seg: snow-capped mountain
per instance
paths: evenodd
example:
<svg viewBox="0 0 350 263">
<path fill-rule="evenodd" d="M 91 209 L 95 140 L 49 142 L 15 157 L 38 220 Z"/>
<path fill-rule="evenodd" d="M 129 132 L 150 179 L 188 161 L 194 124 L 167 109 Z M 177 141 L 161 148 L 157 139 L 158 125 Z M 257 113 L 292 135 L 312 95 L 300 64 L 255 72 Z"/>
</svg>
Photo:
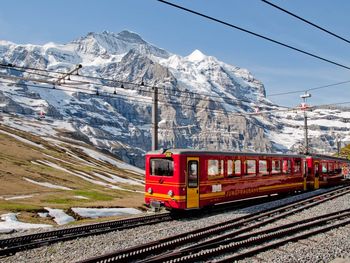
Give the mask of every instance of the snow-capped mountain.
<svg viewBox="0 0 350 263">
<path fill-rule="evenodd" d="M 69 136 L 79 139 L 116 154 L 120 159 L 143 168 L 143 154 L 151 148 L 151 106 L 152 86 L 159 86 L 159 131 L 160 147 L 226 149 L 239 151 L 250 150 L 265 152 L 279 152 L 298 151 L 303 137 L 303 114 L 270 111 L 282 108 L 266 99 L 264 85 L 248 71 L 222 62 L 197 50 L 184 57 L 170 53 L 147 42 L 135 33 L 124 31 L 117 34 L 106 32 L 92 33 L 64 45 L 49 43 L 42 46 L 34 45 L 19 45 L 6 41 L 0 41 L 0 63 L 63 72 L 68 72 L 78 64 L 82 65 L 78 75 L 57 83 L 55 89 L 49 84 L 64 75 L 46 73 L 35 71 L 30 73 L 7 68 L 0 69 L 0 107 L 4 113 L 19 114 L 26 118 L 36 118 L 40 112 L 44 112 L 46 118 L 40 121 L 37 129 L 42 131 L 44 126 L 61 123 L 55 127 L 58 136 Z M 341 132 L 344 140 L 350 140 L 349 132 L 344 134 L 350 127 L 350 109 L 319 109 L 309 114 L 311 145 L 317 151 L 335 151 L 336 147 L 334 134 Z M 261 115 L 254 115 L 255 110 L 272 112 Z M 26 77 L 29 81 L 24 81 L 14 77 Z M 147 86 L 134 85 L 143 81 Z M 98 78 L 90 79 L 81 76 L 92 76 Z M 11 125 L 10 117 L 6 124 Z M 89 95 L 97 93 L 103 96 Z"/>
</svg>

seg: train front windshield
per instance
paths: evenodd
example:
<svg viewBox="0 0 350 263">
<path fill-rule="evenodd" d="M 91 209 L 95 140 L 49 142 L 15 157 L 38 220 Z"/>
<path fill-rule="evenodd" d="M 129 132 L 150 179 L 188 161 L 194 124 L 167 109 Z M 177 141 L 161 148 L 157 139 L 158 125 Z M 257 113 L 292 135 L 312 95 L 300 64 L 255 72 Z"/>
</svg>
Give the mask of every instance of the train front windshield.
<svg viewBox="0 0 350 263">
<path fill-rule="evenodd" d="M 150 161 L 150 175 L 157 176 L 173 176 L 174 162 L 172 158 L 165 158 L 167 159 L 161 158 L 152 158 Z"/>
</svg>

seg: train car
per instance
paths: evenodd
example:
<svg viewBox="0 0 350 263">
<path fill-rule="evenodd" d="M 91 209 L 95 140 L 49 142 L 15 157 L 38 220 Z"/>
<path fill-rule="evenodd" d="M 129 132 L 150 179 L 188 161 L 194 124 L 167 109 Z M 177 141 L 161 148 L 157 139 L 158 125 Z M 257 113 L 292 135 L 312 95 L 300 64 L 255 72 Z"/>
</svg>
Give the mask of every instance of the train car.
<svg viewBox="0 0 350 263">
<path fill-rule="evenodd" d="M 307 162 L 308 169 L 307 182 L 307 189 L 317 189 L 321 187 L 325 187 L 337 185 L 341 183 L 348 176 L 349 166 L 350 164 L 348 160 L 341 158 L 333 157 L 329 156 L 313 154 L 305 157 Z"/>
<path fill-rule="evenodd" d="M 289 193 L 338 184 L 344 177 L 342 170 L 349 165 L 349 161 L 343 159 L 318 155 L 297 155 L 254 153 L 226 152 L 177 149 L 169 149 L 150 152 L 146 154 L 145 197 L 146 205 L 157 206 L 161 205 L 171 209 L 179 209 L 183 210 L 198 209 L 220 203 L 253 197 L 279 193 Z"/>
</svg>

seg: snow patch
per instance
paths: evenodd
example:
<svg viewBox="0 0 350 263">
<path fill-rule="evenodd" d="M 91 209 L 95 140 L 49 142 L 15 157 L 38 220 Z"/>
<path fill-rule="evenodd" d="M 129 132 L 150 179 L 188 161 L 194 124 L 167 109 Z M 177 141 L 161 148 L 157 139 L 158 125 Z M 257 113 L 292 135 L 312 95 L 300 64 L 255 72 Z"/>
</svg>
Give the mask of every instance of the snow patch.
<svg viewBox="0 0 350 263">
<path fill-rule="evenodd" d="M 38 212 L 37 215 L 38 213 L 39 217 L 43 218 L 47 218 L 49 215 L 49 213 L 47 212 Z"/>
<path fill-rule="evenodd" d="M 21 137 L 7 132 L 2 130 L 0 130 L 0 133 L 2 133 L 10 136 L 20 141 L 25 143 L 36 147 L 41 149 L 45 149 L 45 147 L 39 144 L 37 144 L 33 142 Z"/>
<path fill-rule="evenodd" d="M 36 228 L 47 228 L 52 227 L 52 225 L 44 224 L 36 224 L 20 222 L 18 221 L 17 216 L 19 214 L 13 213 L 8 213 L 6 214 L 2 214 L 0 217 L 0 219 L 4 222 L 0 222 L 0 232 L 10 232 L 14 230 L 24 230 Z"/>
<path fill-rule="evenodd" d="M 50 216 L 54 218 L 54 220 L 58 225 L 62 225 L 67 224 L 74 221 L 76 220 L 71 216 L 67 215 L 63 210 L 59 209 L 54 209 L 47 207 L 44 208 L 48 211 L 48 212 Z"/>
<path fill-rule="evenodd" d="M 132 171 L 138 174 L 142 174 L 143 175 L 145 171 L 141 169 L 131 165 L 124 163 L 120 162 L 122 161 L 117 161 L 98 152 L 94 150 L 93 150 L 80 146 L 79 148 L 83 150 L 85 154 L 86 154 L 95 159 L 112 164 L 121 169 Z"/>
<path fill-rule="evenodd" d="M 133 208 L 72 208 L 72 212 L 73 210 L 74 212 L 82 217 L 89 218 L 95 218 L 111 216 L 124 216 L 140 214 L 143 212 Z"/>
<path fill-rule="evenodd" d="M 54 184 L 52 184 L 48 182 L 38 182 L 25 177 L 23 179 L 31 183 L 35 184 L 49 188 L 65 190 L 72 190 L 72 189 L 67 187 Z"/>
<path fill-rule="evenodd" d="M 11 200 L 24 199 L 33 197 L 33 195 L 18 195 L 20 196 L 5 197 L 2 199 L 7 200 Z"/>
<path fill-rule="evenodd" d="M 194 62 L 198 62 L 203 60 L 208 57 L 206 56 L 200 51 L 196 49 L 196 50 L 193 51 L 190 55 L 186 57 L 189 61 Z"/>
<path fill-rule="evenodd" d="M 113 183 L 122 183 L 134 185 L 142 185 L 141 183 L 131 179 L 126 179 L 113 174 L 107 173 L 111 178 L 109 178 L 103 175 L 96 173 L 94 173 L 94 175 L 106 181 Z"/>
<path fill-rule="evenodd" d="M 87 200 L 90 199 L 84 196 L 81 196 L 77 195 L 79 196 L 74 196 L 74 198 L 81 199 L 85 199 Z"/>
</svg>

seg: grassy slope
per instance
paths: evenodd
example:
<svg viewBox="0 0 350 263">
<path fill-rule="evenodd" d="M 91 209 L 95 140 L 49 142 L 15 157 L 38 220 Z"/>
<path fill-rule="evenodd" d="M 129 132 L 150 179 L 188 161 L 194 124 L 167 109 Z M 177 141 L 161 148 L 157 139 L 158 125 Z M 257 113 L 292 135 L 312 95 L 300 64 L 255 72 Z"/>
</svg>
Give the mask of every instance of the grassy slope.
<svg viewBox="0 0 350 263">
<path fill-rule="evenodd" d="M 79 171 L 91 176 L 93 179 L 108 183 L 102 179 L 95 177 L 93 171 L 108 176 L 107 173 L 116 175 L 126 178 L 136 178 L 142 180 L 142 176 L 122 170 L 110 164 L 94 159 L 87 155 L 80 149 L 75 147 L 70 143 L 60 143 L 60 147 L 39 137 L 1 125 L 0 130 L 8 132 L 44 146 L 45 150 L 18 140 L 8 135 L 0 133 L 0 214 L 8 212 L 19 212 L 29 221 L 38 220 L 36 213 L 46 206 L 53 208 L 61 208 L 67 210 L 71 207 L 142 207 L 143 201 L 143 193 L 123 191 L 109 188 L 91 183 L 78 177 L 64 171 L 45 165 L 32 163 L 40 161 L 48 161 L 75 173 Z M 30 183 L 23 179 L 24 177 L 41 182 L 47 182 L 71 188 L 71 191 L 66 190 L 54 189 Z M 118 186 L 131 190 L 143 191 L 143 186 L 124 184 L 118 184 Z M 4 198 L 16 196 L 19 195 L 33 195 L 33 197 L 23 199 L 5 200 Z M 66 152 L 74 153 L 75 156 L 85 160 L 86 162 L 79 160 Z M 75 196 L 82 196 L 89 199 L 79 199 Z"/>
<path fill-rule="evenodd" d="M 345 158 L 350 159 L 350 144 L 348 145 L 344 146 L 346 147 L 341 148 L 340 153 L 340 157 L 341 157 Z"/>
</svg>

